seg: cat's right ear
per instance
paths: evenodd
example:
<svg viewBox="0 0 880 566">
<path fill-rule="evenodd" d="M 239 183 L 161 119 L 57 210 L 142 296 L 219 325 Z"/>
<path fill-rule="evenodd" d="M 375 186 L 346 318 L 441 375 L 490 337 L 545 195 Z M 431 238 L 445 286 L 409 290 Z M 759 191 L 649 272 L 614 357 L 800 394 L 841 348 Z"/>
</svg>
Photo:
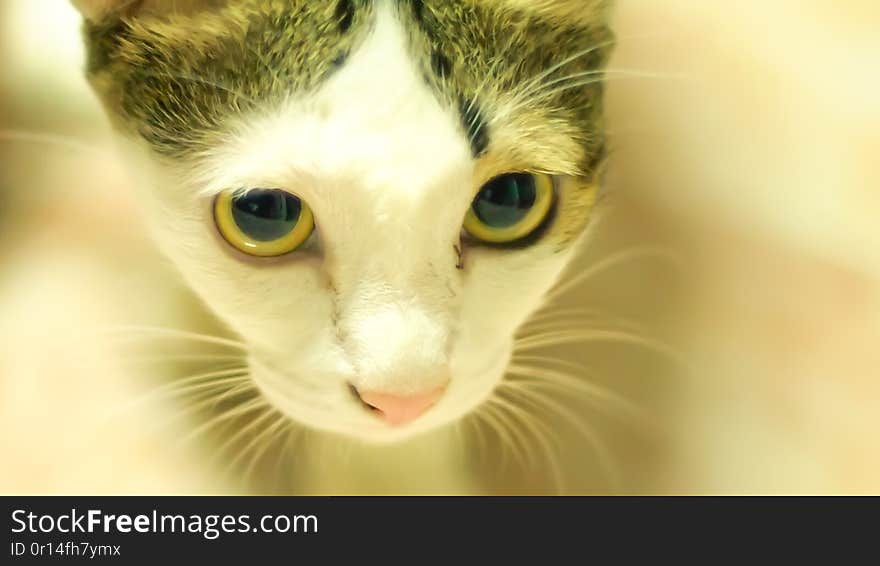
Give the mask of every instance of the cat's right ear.
<svg viewBox="0 0 880 566">
<path fill-rule="evenodd" d="M 614 1 L 610 0 L 505 0 L 509 5 L 523 10 L 534 11 L 562 22 L 573 22 L 588 25 L 605 24 Z"/>
<path fill-rule="evenodd" d="M 78 9 L 85 19 L 94 22 L 98 22 L 114 18 L 130 15 L 136 12 L 142 3 L 142 0 L 72 0 L 73 5 Z"/>
</svg>

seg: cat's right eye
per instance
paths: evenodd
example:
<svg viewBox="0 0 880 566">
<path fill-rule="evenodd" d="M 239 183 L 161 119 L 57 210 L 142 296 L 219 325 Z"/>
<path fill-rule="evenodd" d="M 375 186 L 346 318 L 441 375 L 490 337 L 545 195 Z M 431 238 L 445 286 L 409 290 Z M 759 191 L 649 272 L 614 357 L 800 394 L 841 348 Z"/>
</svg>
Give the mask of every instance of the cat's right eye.
<svg viewBox="0 0 880 566">
<path fill-rule="evenodd" d="M 308 205 L 298 197 L 288 192 L 278 189 L 253 189 L 245 192 L 225 191 L 216 197 L 214 205 L 214 216 L 217 227 L 224 239 L 235 248 L 249 255 L 260 257 L 276 257 L 292 252 L 304 244 L 315 229 L 314 218 Z"/>
</svg>

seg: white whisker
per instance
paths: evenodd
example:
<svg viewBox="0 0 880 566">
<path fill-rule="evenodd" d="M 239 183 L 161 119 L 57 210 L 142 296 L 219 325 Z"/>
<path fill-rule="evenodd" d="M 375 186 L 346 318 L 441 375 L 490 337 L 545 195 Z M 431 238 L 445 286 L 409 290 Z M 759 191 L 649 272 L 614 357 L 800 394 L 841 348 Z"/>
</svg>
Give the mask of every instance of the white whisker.
<svg viewBox="0 0 880 566">
<path fill-rule="evenodd" d="M 497 399 L 491 398 L 486 403 L 486 408 L 492 410 L 505 432 L 510 445 L 514 463 L 519 465 L 522 470 L 534 469 L 535 465 L 534 459 L 530 454 L 529 446 L 525 441 L 525 436 L 517 434 L 513 426 L 515 420 Z"/>
<path fill-rule="evenodd" d="M 506 381 L 512 386 L 520 385 L 524 387 L 533 388 L 553 389 L 561 393 L 579 393 L 599 408 L 612 415 L 621 415 L 646 430 L 655 430 L 656 424 L 648 416 L 645 410 L 608 389 L 566 373 L 549 368 L 528 366 L 515 364 L 510 367 L 509 373 L 524 379 Z M 565 364 L 565 367 L 572 367 L 585 370 L 573 364 Z M 532 359 L 550 360 L 546 358 L 534 357 Z"/>
<path fill-rule="evenodd" d="M 193 429 L 180 440 L 178 444 L 183 444 L 191 441 L 214 428 L 218 425 L 233 418 L 246 414 L 255 410 L 264 408 L 269 404 L 261 397 L 257 397 L 244 403 L 235 406 L 213 417 L 206 422 Z M 248 383 L 241 386 L 237 386 L 230 389 L 227 393 L 243 394 L 252 389 L 252 384 Z M 208 401 L 188 408 L 186 413 L 191 413 L 203 408 L 212 403 L 216 403 L 217 399 L 209 399 Z"/>
<path fill-rule="evenodd" d="M 287 460 L 288 454 L 292 447 L 298 443 L 300 439 L 304 434 L 305 429 L 295 426 L 292 420 L 285 429 L 286 437 L 281 441 L 281 445 L 279 449 L 275 472 L 275 480 L 279 487 L 282 483 L 282 471 Z"/>
<path fill-rule="evenodd" d="M 484 431 L 482 425 L 490 426 L 481 412 L 477 410 L 468 417 L 469 424 L 471 424 L 477 438 L 478 445 L 477 446 L 482 463 L 482 455 L 486 454 L 490 445 L 487 441 L 486 436 Z"/>
<path fill-rule="evenodd" d="M 549 77 L 555 72 L 561 69 L 566 65 L 593 53 L 602 48 L 616 44 L 616 39 L 603 42 L 569 56 L 545 70 L 524 84 L 522 90 L 518 92 L 513 101 L 514 103 L 527 97 L 537 89 L 541 88 L 543 81 Z"/>
<path fill-rule="evenodd" d="M 242 360 L 243 356 L 239 354 L 218 355 L 214 354 L 181 354 L 179 355 L 171 354 L 165 355 L 143 356 L 131 356 L 126 358 L 126 362 L 138 364 L 161 363 L 190 362 L 218 362 L 238 360 Z"/>
<path fill-rule="evenodd" d="M 243 426 L 230 436 L 216 449 L 212 462 L 216 464 L 218 459 L 227 455 L 226 453 L 237 441 L 245 436 L 266 421 L 277 415 L 276 411 L 264 401 L 259 405 L 261 413 L 251 419 Z M 240 450 L 235 458 L 233 458 L 227 466 L 227 472 L 230 471 L 241 456 L 247 450 Z"/>
<path fill-rule="evenodd" d="M 656 37 L 663 37 L 663 34 L 653 33 L 651 34 L 632 34 L 624 36 L 618 36 L 611 39 L 596 44 L 584 50 L 575 53 L 567 57 L 546 69 L 534 77 L 525 82 L 523 89 L 517 96 L 519 97 L 526 96 L 537 88 L 540 88 L 544 80 L 549 78 L 553 73 L 574 62 L 603 48 L 613 46 L 625 41 L 630 41 L 636 39 L 644 39 Z"/>
<path fill-rule="evenodd" d="M 262 407 L 257 415 L 247 422 L 247 424 L 228 437 L 225 442 L 216 449 L 210 463 L 215 467 L 219 465 L 219 460 L 226 458 L 227 462 L 223 469 L 226 476 L 234 475 L 236 483 L 240 489 L 248 490 L 248 485 L 246 477 L 236 469 L 238 462 L 249 453 L 252 447 L 257 445 L 271 425 L 253 435 L 246 445 L 237 450 L 233 457 L 227 459 L 227 452 L 237 441 L 246 437 L 248 433 L 259 427 L 277 413 L 269 407 Z"/>
<path fill-rule="evenodd" d="M 548 302 L 552 302 L 582 284 L 601 273 L 611 268 L 634 259 L 650 257 L 670 261 L 676 268 L 681 269 L 681 260 L 673 251 L 666 247 L 654 246 L 640 246 L 638 247 L 625 249 L 599 261 L 583 271 L 566 280 L 561 281 L 556 287 L 549 292 L 546 298 Z"/>
<path fill-rule="evenodd" d="M 145 335 L 148 337 L 155 337 L 159 339 L 176 339 L 207 343 L 241 350 L 247 352 L 247 345 L 243 342 L 220 337 L 179 330 L 178 329 L 144 326 L 117 326 L 104 329 L 104 333 L 112 335 L 119 335 L 123 338 L 131 338 L 140 335 Z"/>
<path fill-rule="evenodd" d="M 541 419 L 518 406 L 510 400 L 496 396 L 495 401 L 500 404 L 513 414 L 517 415 L 526 430 L 531 432 L 541 450 L 550 469 L 553 482 L 554 491 L 559 494 L 564 493 L 565 489 L 565 482 L 563 473 L 553 448 L 550 444 L 552 442 L 556 448 L 556 453 L 561 453 L 559 439 L 552 429 Z M 545 440 L 534 428 L 542 430 L 546 436 Z"/>
<path fill-rule="evenodd" d="M 73 138 L 53 133 L 16 130 L 0 130 L 0 141 L 29 143 L 52 146 L 103 156 L 111 155 L 111 152 L 99 146 L 90 144 Z"/>
<path fill-rule="evenodd" d="M 563 419 L 579 433 L 590 444 L 594 451 L 601 469 L 614 490 L 620 487 L 620 475 L 613 458 L 595 430 L 590 427 L 577 415 L 557 401 L 535 391 L 530 391 L 517 388 L 509 391 L 518 395 L 526 402 L 530 402 L 538 408 L 548 409 Z"/>
<path fill-rule="evenodd" d="M 629 332 L 606 330 L 562 330 L 557 332 L 548 332 L 536 335 L 517 341 L 515 346 L 517 352 L 528 351 L 558 345 L 575 343 L 606 342 L 629 344 L 643 347 L 650 351 L 657 353 L 682 366 L 687 365 L 682 356 L 669 345 L 660 341 Z"/>
<path fill-rule="evenodd" d="M 491 406 L 497 409 L 499 413 L 508 415 L 510 432 L 517 437 L 514 425 L 522 425 L 521 415 L 509 408 L 501 398 L 495 396 L 486 401 L 487 405 Z M 522 464 L 524 468 L 533 469 L 538 469 L 536 460 L 534 455 L 525 441 L 528 436 L 533 436 L 535 432 L 527 426 L 524 427 L 525 432 L 518 437 L 523 439 L 523 452 Z M 529 425 L 528 420 L 525 425 Z"/>
<path fill-rule="evenodd" d="M 226 370 L 218 371 L 194 376 L 163 385 L 152 390 L 141 396 L 127 402 L 112 411 L 109 415 L 114 416 L 126 413 L 135 407 L 159 400 L 188 395 L 201 391 L 221 388 L 224 385 L 247 382 L 246 368 L 232 368 Z"/>
<path fill-rule="evenodd" d="M 487 404 L 480 408 L 481 415 L 486 422 L 490 425 L 490 430 L 497 436 L 500 441 L 501 453 L 501 460 L 502 468 L 506 463 L 508 455 L 512 463 L 516 464 L 517 458 L 517 451 L 512 438 L 506 428 L 504 428 L 502 419 L 498 415 L 494 407 Z"/>
<path fill-rule="evenodd" d="M 286 415 L 274 411 L 278 418 L 270 424 L 262 431 L 252 439 L 250 443 L 240 451 L 239 455 L 230 463 L 229 467 L 233 468 L 248 452 L 253 451 L 253 453 L 248 464 L 241 475 L 242 482 L 246 484 L 249 482 L 249 478 L 254 474 L 260 460 L 269 449 L 273 447 L 274 440 L 284 433 L 285 427 L 289 425 L 289 421 Z M 262 446 L 258 445 L 262 442 Z"/>
</svg>

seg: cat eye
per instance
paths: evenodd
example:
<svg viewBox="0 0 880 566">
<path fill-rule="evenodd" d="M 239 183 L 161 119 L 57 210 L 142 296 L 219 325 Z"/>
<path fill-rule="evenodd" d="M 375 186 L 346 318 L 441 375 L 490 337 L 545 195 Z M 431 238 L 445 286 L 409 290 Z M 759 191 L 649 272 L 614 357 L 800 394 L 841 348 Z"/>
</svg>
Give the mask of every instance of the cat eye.
<svg viewBox="0 0 880 566">
<path fill-rule="evenodd" d="M 230 245 L 247 254 L 260 257 L 275 257 L 292 252 L 305 243 L 314 230 L 314 217 L 308 205 L 298 197 L 282 190 L 274 189 L 254 189 L 244 193 L 226 191 L 217 196 L 214 205 L 215 222 L 221 234 Z"/>
<path fill-rule="evenodd" d="M 554 177 L 544 174 L 512 173 L 497 177 L 483 186 L 474 201 L 465 219 L 464 228 L 473 237 L 484 242 L 496 244 L 512 243 L 527 237 L 540 228 L 551 212 L 554 201 Z"/>
</svg>

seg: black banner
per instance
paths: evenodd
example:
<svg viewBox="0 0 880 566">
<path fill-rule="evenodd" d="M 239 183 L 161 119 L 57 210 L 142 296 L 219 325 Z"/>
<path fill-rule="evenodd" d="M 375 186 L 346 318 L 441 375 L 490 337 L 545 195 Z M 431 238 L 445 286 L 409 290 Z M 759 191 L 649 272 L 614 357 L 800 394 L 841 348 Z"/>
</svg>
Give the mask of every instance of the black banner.
<svg viewBox="0 0 880 566">
<path fill-rule="evenodd" d="M 796 554 L 837 548 L 828 558 L 850 556 L 874 539 L 878 508 L 878 499 L 794 498 L 537 498 L 379 497 L 353 498 L 313 497 L 3 497 L 5 544 L 0 564 L 53 563 L 72 561 L 98 561 L 120 564 L 218 560 L 221 564 L 243 561 L 290 564 L 315 556 L 324 564 L 332 557 L 378 562 L 420 562 L 445 555 L 472 564 L 476 549 L 492 553 L 492 563 L 505 556 L 545 558 L 547 563 L 599 561 L 600 556 L 623 558 L 694 555 L 710 560 L 735 552 L 755 559 L 773 548 Z M 571 555 L 573 561 L 551 558 Z"/>
</svg>

